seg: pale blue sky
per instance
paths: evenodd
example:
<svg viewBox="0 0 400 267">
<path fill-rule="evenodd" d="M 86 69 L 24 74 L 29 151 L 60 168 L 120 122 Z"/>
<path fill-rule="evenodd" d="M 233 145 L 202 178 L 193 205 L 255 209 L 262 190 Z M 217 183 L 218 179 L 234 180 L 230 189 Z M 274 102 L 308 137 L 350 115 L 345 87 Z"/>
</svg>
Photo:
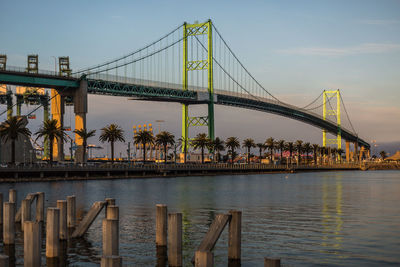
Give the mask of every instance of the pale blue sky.
<svg viewBox="0 0 400 267">
<path fill-rule="evenodd" d="M 133 51 L 158 38 L 184 22 L 204 21 L 211 18 L 231 47 L 245 65 L 261 84 L 277 97 L 300 106 L 307 103 L 320 94 L 323 89 L 341 89 L 356 130 L 365 140 L 399 141 L 400 127 L 400 1 L 228 1 L 10 1 L 2 0 L 0 4 L 0 27 L 1 39 L 0 52 L 9 55 L 8 65 L 25 66 L 27 53 L 39 53 L 40 68 L 53 70 L 55 61 L 51 56 L 70 56 L 73 70 L 95 64 Z M 217 135 L 225 137 L 233 133 L 241 138 L 249 136 L 248 129 L 254 129 L 250 135 L 259 140 L 272 136 L 278 139 L 304 139 L 309 142 L 321 143 L 320 130 L 288 119 L 256 112 L 217 107 Z M 128 130 L 134 125 L 159 118 L 167 121 L 166 129 L 179 135 L 180 113 L 179 106 L 174 104 L 162 104 L 150 106 L 146 103 L 133 103 L 121 98 L 109 98 L 90 96 L 89 128 L 99 128 L 106 123 L 118 122 Z M 103 107 L 108 103 L 115 103 L 107 108 Z M 235 120 L 230 119 L 233 113 Z M 124 111 L 127 115 L 120 115 Z"/>
</svg>

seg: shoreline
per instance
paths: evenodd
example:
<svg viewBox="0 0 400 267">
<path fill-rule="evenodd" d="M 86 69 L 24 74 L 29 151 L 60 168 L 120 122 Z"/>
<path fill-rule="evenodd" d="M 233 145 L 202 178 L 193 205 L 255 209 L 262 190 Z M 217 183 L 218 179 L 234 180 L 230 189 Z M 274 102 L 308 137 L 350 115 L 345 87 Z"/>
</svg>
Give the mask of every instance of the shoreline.
<svg viewBox="0 0 400 267">
<path fill-rule="evenodd" d="M 80 167 L 60 168 L 56 167 L 39 169 L 29 168 L 9 168 L 4 170 L 0 170 L 0 183 L 42 182 L 63 181 L 103 180 L 128 179 L 141 179 L 164 178 L 199 176 L 233 175 L 254 174 L 286 173 L 309 172 L 317 172 L 367 170 L 400 170 L 400 164 L 373 165 L 369 166 L 351 165 L 347 164 L 343 165 L 329 166 L 294 166 L 290 169 L 285 166 L 274 166 L 261 164 L 243 165 L 213 164 L 207 164 L 203 165 L 195 164 L 193 165 L 146 165 L 131 167 L 118 166 L 106 167 Z"/>
</svg>

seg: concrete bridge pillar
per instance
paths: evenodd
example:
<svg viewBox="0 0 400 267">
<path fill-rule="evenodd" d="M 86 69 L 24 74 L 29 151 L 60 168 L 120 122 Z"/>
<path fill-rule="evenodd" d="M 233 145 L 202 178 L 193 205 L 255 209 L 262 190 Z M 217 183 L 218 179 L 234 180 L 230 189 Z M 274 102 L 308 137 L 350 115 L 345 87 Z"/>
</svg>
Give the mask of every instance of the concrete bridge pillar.
<svg viewBox="0 0 400 267">
<path fill-rule="evenodd" d="M 64 115 L 65 111 L 64 104 L 64 96 L 63 96 L 55 89 L 51 89 L 51 111 L 52 119 L 58 120 L 57 121 L 57 126 L 59 127 L 63 127 L 64 125 Z M 56 140 L 54 140 L 53 147 L 53 159 L 56 161 L 63 161 L 64 159 L 64 150 L 63 148 L 64 142 L 62 139 L 56 138 Z"/>
<path fill-rule="evenodd" d="M 82 129 L 86 129 L 86 114 L 88 109 L 87 98 L 87 89 L 88 85 L 86 79 L 82 79 L 80 82 L 80 87 L 75 90 L 73 97 L 74 101 L 75 123 L 75 130 Z M 83 139 L 79 135 L 75 134 L 75 141 L 77 148 L 75 155 L 75 163 L 82 163 L 86 161 L 86 158 L 84 158 L 84 150 L 83 143 Z"/>
<path fill-rule="evenodd" d="M 350 162 L 350 142 L 346 140 L 346 162 Z"/>
</svg>

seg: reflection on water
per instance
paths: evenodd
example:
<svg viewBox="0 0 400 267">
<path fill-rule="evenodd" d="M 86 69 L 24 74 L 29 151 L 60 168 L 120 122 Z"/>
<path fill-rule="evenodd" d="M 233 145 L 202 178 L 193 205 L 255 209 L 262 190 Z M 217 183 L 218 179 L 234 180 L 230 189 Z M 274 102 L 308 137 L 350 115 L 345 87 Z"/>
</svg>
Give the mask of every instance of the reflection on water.
<svg viewBox="0 0 400 267">
<path fill-rule="evenodd" d="M 393 171 L 357 172 L 335 172 L 198 177 L 89 181 L 7 184 L 0 184 L 0 191 L 6 197 L 10 188 L 17 188 L 19 202 L 30 192 L 44 191 L 46 195 L 46 207 L 55 206 L 56 200 L 73 194 L 77 196 L 77 212 L 81 218 L 94 202 L 108 197 L 115 198 L 120 208 L 120 253 L 126 266 L 165 266 L 165 259 L 155 257 L 166 252 L 155 248 L 155 205 L 159 203 L 167 203 L 169 212 L 181 212 L 183 216 L 183 258 L 185 266 L 191 266 L 190 261 L 216 214 L 235 209 L 242 211 L 242 266 L 262 266 L 264 257 L 277 257 L 282 259 L 283 264 L 291 266 L 306 265 L 336 265 L 357 266 L 374 265 L 400 265 L 400 204 L 400 172 Z M 58 266 L 98 266 L 101 255 L 101 220 L 105 215 L 101 213 L 83 238 L 64 244 L 64 257 Z M 214 250 L 216 266 L 228 266 L 227 255 L 228 237 L 226 229 L 222 234 Z M 23 244 L 22 235 L 18 231 L 15 248 L 0 246 L 0 252 L 15 256 L 15 266 L 23 266 Z"/>
</svg>

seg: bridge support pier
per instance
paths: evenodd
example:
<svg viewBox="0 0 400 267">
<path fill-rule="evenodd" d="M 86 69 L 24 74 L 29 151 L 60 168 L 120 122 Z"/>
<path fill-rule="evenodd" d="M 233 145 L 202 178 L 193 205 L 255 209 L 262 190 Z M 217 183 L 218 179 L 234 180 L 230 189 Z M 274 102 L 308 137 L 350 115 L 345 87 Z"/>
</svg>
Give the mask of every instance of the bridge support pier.
<svg viewBox="0 0 400 267">
<path fill-rule="evenodd" d="M 80 82 L 80 87 L 75 90 L 73 97 L 74 102 L 75 124 L 75 129 L 77 130 L 82 129 L 86 129 L 86 115 L 88 107 L 87 100 L 87 89 L 88 85 L 86 79 L 82 79 Z M 87 159 L 83 156 L 87 153 L 83 153 L 86 148 L 83 147 L 83 139 L 79 135 L 75 134 L 75 141 L 77 148 L 75 155 L 75 163 L 81 163 L 86 162 Z"/>
<path fill-rule="evenodd" d="M 358 160 L 358 144 L 356 141 L 354 144 L 354 150 L 353 159 L 356 163 Z"/>
<path fill-rule="evenodd" d="M 52 119 L 58 120 L 57 121 L 57 126 L 59 127 L 63 127 L 64 125 L 64 115 L 65 111 L 64 106 L 64 99 L 65 97 L 60 94 L 56 89 L 51 89 L 51 111 Z M 53 159 L 57 161 L 63 161 L 64 159 L 64 150 L 63 148 L 64 142 L 62 139 L 56 138 L 53 145 Z"/>
</svg>

